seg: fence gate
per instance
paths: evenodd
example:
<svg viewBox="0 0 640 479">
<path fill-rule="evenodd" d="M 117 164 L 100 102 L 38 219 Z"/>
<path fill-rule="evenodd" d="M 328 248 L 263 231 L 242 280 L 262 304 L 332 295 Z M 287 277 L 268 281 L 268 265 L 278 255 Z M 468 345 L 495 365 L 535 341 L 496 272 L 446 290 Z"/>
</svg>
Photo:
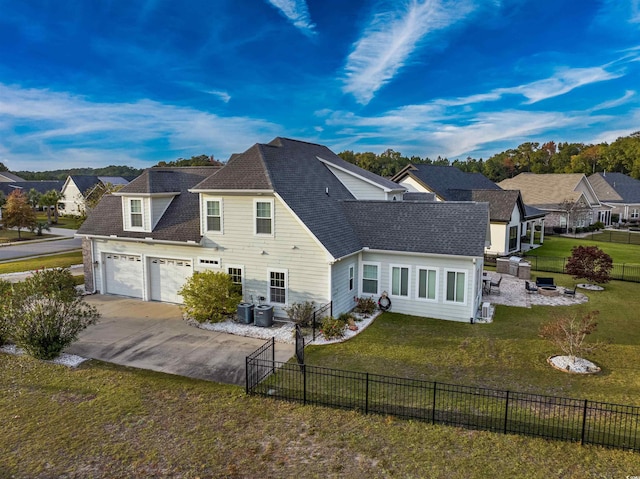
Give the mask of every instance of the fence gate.
<svg viewBox="0 0 640 479">
<path fill-rule="evenodd" d="M 295 326 L 295 354 L 299 365 L 304 365 L 304 354 L 305 342 L 303 334 L 300 326 L 297 323 Z"/>
</svg>

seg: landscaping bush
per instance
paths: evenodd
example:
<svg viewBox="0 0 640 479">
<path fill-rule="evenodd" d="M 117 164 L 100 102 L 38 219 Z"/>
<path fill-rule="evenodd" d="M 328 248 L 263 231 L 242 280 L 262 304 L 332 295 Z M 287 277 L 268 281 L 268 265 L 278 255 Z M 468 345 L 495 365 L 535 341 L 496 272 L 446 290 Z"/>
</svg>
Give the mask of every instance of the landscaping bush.
<svg viewBox="0 0 640 479">
<path fill-rule="evenodd" d="M 293 303 L 290 307 L 284 308 L 290 319 L 296 324 L 302 327 L 309 327 L 313 318 L 313 313 L 315 309 L 315 303 L 307 301 L 302 303 Z"/>
<path fill-rule="evenodd" d="M 601 230 L 605 228 L 605 226 L 603 222 L 598 221 L 592 225 L 590 226 L 592 226 L 594 230 Z"/>
<path fill-rule="evenodd" d="M 322 320 L 320 331 L 326 339 L 334 339 L 343 337 L 347 324 L 345 321 L 331 317 L 327 317 Z"/>
<path fill-rule="evenodd" d="M 6 281 L 0 279 L 0 346 L 6 343 L 10 339 L 11 331 L 11 322 L 9 317 L 12 295 L 12 284 Z"/>
<path fill-rule="evenodd" d="M 75 281 L 67 268 L 38 271 L 23 282 L 13 285 L 13 295 L 10 304 L 9 318 L 13 323 L 12 338 L 19 347 L 35 358 L 47 360 L 57 357 L 63 349 L 76 340 L 80 332 L 99 319 L 99 314 L 95 307 L 86 304 L 75 288 Z"/>
<path fill-rule="evenodd" d="M 187 316 L 201 323 L 206 322 L 220 322 L 236 314 L 238 304 L 242 301 L 242 296 L 229 275 L 223 272 L 207 271 L 203 272 L 195 272 L 178 292 L 183 298 L 184 303 L 182 307 Z"/>
<path fill-rule="evenodd" d="M 366 317 L 372 314 L 376 310 L 377 304 L 375 300 L 371 297 L 361 297 L 357 299 L 357 304 L 354 310 L 356 313 L 361 314 Z"/>
</svg>

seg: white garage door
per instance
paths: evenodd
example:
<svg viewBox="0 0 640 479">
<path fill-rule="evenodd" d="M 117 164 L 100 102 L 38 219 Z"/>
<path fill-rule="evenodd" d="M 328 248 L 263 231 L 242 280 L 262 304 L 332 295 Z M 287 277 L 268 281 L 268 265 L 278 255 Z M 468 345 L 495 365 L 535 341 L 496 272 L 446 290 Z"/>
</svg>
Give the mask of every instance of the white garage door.
<svg viewBox="0 0 640 479">
<path fill-rule="evenodd" d="M 111 294 L 142 298 L 143 284 L 143 272 L 141 256 L 135 255 L 113 254 L 104 254 L 105 280 L 105 293 Z"/>
<path fill-rule="evenodd" d="M 151 300 L 175 303 L 183 303 L 182 297 L 178 295 L 178 291 L 193 273 L 192 265 L 192 261 L 188 260 L 181 260 L 162 258 L 149 258 L 149 275 L 151 287 Z"/>
</svg>

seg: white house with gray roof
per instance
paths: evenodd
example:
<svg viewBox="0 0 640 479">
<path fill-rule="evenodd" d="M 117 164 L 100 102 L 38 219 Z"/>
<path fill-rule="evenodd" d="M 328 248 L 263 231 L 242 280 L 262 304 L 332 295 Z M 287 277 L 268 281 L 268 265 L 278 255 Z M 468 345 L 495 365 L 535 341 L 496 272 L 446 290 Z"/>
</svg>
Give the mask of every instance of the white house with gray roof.
<svg viewBox="0 0 640 479">
<path fill-rule="evenodd" d="M 194 271 L 212 270 L 228 272 L 242 288 L 244 301 L 273 304 L 276 316 L 286 317 L 285 306 L 308 300 L 323 304 L 331 302 L 334 316 L 353 309 L 356 297 L 367 296 L 377 299 L 386 291 L 392 303 L 391 311 L 428 317 L 468 322 L 477 316 L 481 301 L 483 253 L 490 236 L 488 204 L 475 202 L 438 203 L 419 199 L 404 200 L 405 188 L 342 160 L 325 146 L 277 137 L 268 144 L 256 144 L 240 155 L 234 155 L 224 167 L 151 168 L 115 194 L 105 196 L 78 232 L 84 240 L 85 274 L 89 286 L 102 293 L 126 295 L 143 299 L 181 303 L 177 291 Z"/>
</svg>

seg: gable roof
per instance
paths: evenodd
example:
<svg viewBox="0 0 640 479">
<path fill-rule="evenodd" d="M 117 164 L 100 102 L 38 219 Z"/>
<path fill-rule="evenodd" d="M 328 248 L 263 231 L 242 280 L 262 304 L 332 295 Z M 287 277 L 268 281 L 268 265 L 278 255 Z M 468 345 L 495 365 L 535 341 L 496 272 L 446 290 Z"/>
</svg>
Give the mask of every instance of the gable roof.
<svg viewBox="0 0 640 479">
<path fill-rule="evenodd" d="M 588 180 L 600 200 L 613 203 L 624 203 L 629 204 L 640 203 L 640 181 L 630 177 L 621 173 L 596 173 L 588 177 Z"/>
<path fill-rule="evenodd" d="M 566 200 L 573 202 L 577 201 L 584 194 L 576 189 L 578 185 L 585 175 L 580 173 L 566 174 L 547 174 L 521 173 L 515 177 L 503 180 L 497 184 L 504 189 L 515 189 L 520 190 L 523 199 L 526 204 L 532 205 L 543 208 L 553 208 L 560 204 Z"/>
<path fill-rule="evenodd" d="M 11 182 L 0 182 L 0 191 L 3 191 L 7 195 L 17 189 L 22 190 L 26 195 L 32 187 L 33 188 L 40 193 L 45 193 L 51 190 L 61 191 L 64 182 L 61 180 L 45 180 L 43 181 L 33 181 Z"/>
<path fill-rule="evenodd" d="M 525 217 L 525 209 L 518 190 L 504 190 L 500 189 L 482 190 L 462 190 L 449 190 L 449 196 L 453 199 L 459 201 L 472 201 L 489 203 L 490 219 L 493 222 L 503 222 L 508 223 L 511 219 L 514 208 L 519 208 L 521 217 Z"/>
<path fill-rule="evenodd" d="M 377 250 L 400 251 L 436 254 L 474 256 L 483 256 L 488 224 L 489 206 L 485 203 L 466 202 L 358 201 L 343 201 L 344 212 L 357 233 L 362 246 Z"/>
<path fill-rule="evenodd" d="M 175 167 L 173 168 L 153 168 L 145 170 L 140 176 L 124 187 L 115 195 L 105 195 L 99 203 L 89 214 L 87 219 L 78 231 L 79 235 L 116 236 L 126 238 L 152 238 L 156 240 L 184 242 L 191 241 L 198 243 L 201 238 L 200 231 L 199 208 L 199 195 L 187 191 L 192 187 L 219 169 L 221 167 Z M 162 217 L 152 232 L 132 232 L 123 230 L 122 205 L 122 197 L 128 193 L 135 195 L 150 195 L 156 193 L 179 193 L 174 198 Z"/>
<path fill-rule="evenodd" d="M 67 180 L 67 182 L 73 182 L 81 193 L 84 195 L 87 191 L 95 187 L 100 181 L 98 176 L 90 175 L 70 175 Z"/>
<path fill-rule="evenodd" d="M 14 174 L 7 171 L 1 171 L 0 174 L 0 182 L 25 182 L 26 180 Z"/>
<path fill-rule="evenodd" d="M 433 192 L 445 201 L 455 200 L 455 195 L 451 190 L 500 190 L 500 187 L 480 173 L 467 173 L 454 166 L 442 166 L 422 164 L 415 165 L 411 164 L 404 168 L 392 178 L 393 181 L 399 182 L 408 175 Z"/>
</svg>

